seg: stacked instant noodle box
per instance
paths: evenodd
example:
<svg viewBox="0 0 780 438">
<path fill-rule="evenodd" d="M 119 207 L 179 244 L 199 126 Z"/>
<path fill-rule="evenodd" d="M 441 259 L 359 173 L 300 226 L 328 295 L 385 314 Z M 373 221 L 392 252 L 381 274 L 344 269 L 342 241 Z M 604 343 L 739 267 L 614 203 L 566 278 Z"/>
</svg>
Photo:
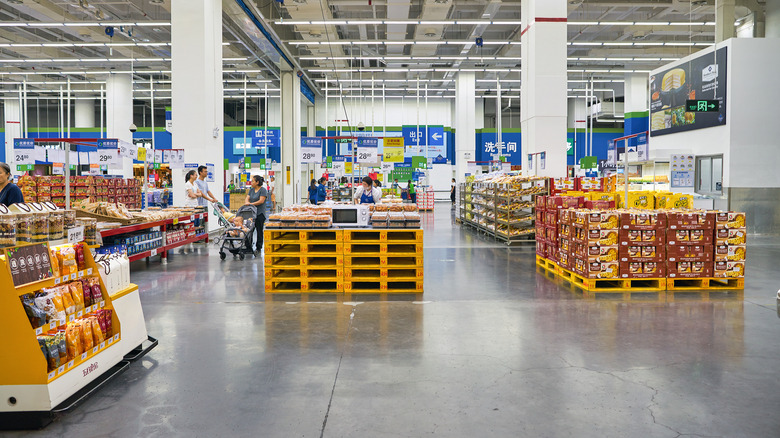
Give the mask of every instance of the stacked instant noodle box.
<svg viewBox="0 0 780 438">
<path fill-rule="evenodd" d="M 614 201 L 589 199 L 584 196 L 549 196 L 537 198 L 536 226 L 538 255 L 555 262 L 561 267 L 587 278 L 623 279 L 661 278 L 743 278 L 745 270 L 746 246 L 745 213 L 674 209 L 652 210 L 640 208 L 614 209 Z"/>
</svg>

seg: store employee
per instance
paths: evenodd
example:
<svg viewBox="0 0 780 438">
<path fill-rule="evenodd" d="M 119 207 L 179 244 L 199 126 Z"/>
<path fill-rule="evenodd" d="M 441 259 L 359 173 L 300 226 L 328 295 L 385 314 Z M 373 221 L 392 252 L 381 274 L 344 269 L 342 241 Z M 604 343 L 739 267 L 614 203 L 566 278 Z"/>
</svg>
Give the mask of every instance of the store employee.
<svg viewBox="0 0 780 438">
<path fill-rule="evenodd" d="M 354 200 L 356 204 L 373 204 L 381 202 L 382 193 L 380 188 L 373 187 L 373 180 L 367 176 L 362 179 L 362 185 L 358 187 L 355 193 Z"/>
<path fill-rule="evenodd" d="M 19 187 L 11 182 L 12 177 L 9 165 L 5 163 L 0 163 L 0 203 L 9 206 L 18 203 L 23 203 L 24 201 L 23 195 Z"/>
</svg>

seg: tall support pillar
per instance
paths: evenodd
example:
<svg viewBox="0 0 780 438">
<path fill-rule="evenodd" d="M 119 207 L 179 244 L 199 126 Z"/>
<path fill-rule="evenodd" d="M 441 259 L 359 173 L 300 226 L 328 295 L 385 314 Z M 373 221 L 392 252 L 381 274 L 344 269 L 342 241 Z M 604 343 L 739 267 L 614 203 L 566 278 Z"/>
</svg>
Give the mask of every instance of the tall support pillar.
<svg viewBox="0 0 780 438">
<path fill-rule="evenodd" d="M 3 101 L 4 112 L 5 144 L 5 158 L 3 161 L 8 163 L 11 167 L 15 173 L 16 165 L 13 152 L 13 140 L 16 138 L 22 138 L 22 114 L 20 100 L 10 98 Z"/>
<path fill-rule="evenodd" d="M 475 160 L 475 110 L 476 112 L 475 75 L 473 72 L 459 72 L 456 77 L 455 120 L 456 179 L 458 183 L 465 182 L 465 177 L 467 170 L 467 162 Z"/>
<path fill-rule="evenodd" d="M 86 100 L 78 99 L 74 101 L 74 128 L 95 128 L 95 100 Z"/>
<path fill-rule="evenodd" d="M 129 129 L 130 125 L 133 124 L 132 85 L 132 75 L 123 73 L 119 74 L 111 73 L 108 77 L 106 83 L 106 116 L 107 138 L 114 138 L 132 143 L 132 134 Z M 133 163 L 131 159 L 123 158 L 123 167 L 120 169 L 110 169 L 110 173 L 120 173 L 126 178 L 131 178 L 133 175 Z M 94 107 L 92 113 L 92 123 L 94 127 Z M 76 111 L 78 124 L 78 116 L 79 112 L 77 103 Z"/>
<path fill-rule="evenodd" d="M 647 74 L 639 74 L 631 73 L 625 75 L 624 100 L 624 110 L 625 114 L 624 125 L 624 135 L 631 135 L 649 130 L 649 119 L 648 96 L 649 78 Z"/>
<path fill-rule="evenodd" d="M 282 193 L 281 199 L 277 194 L 277 203 L 281 203 L 281 206 L 288 206 L 300 202 L 300 196 L 302 188 L 300 178 L 301 172 L 300 153 L 301 131 L 301 114 L 300 79 L 293 70 L 283 70 L 281 74 L 281 173 L 276 179 L 276 194 Z"/>
<path fill-rule="evenodd" d="M 765 38 L 780 38 L 780 0 L 766 0 L 765 11 Z"/>
<path fill-rule="evenodd" d="M 173 116 L 172 137 L 173 147 L 185 149 L 185 162 L 202 165 L 215 164 L 214 181 L 208 183 L 210 191 L 218 201 L 222 202 L 224 190 L 224 173 L 223 169 L 224 149 L 223 135 L 224 119 L 222 70 L 222 0 L 190 0 L 172 2 L 171 18 L 172 86 L 172 110 Z M 180 170 L 178 174 L 174 173 L 173 180 L 174 205 L 183 205 L 185 193 L 183 189 L 185 170 Z M 212 228 L 217 223 L 210 214 Z"/>
<path fill-rule="evenodd" d="M 715 42 L 718 43 L 734 37 L 735 35 L 735 0 L 718 0 L 716 3 L 716 19 Z"/>
<path fill-rule="evenodd" d="M 566 172 L 567 82 L 567 32 L 566 28 L 567 6 L 566 0 L 528 0 L 521 3 L 522 28 L 524 29 L 521 39 L 521 58 L 523 62 L 521 85 L 521 118 L 523 165 L 524 174 L 557 177 L 564 176 Z M 535 154 L 545 152 L 545 169 L 540 169 L 541 160 L 534 159 L 533 170 L 528 167 L 528 154 Z"/>
<path fill-rule="evenodd" d="M 316 122 L 316 108 L 315 108 L 317 103 L 316 99 L 314 104 L 312 104 L 307 101 L 307 136 L 312 137 L 317 137 Z M 307 174 L 311 176 L 308 179 L 304 180 L 304 184 L 308 186 L 310 178 L 318 179 L 319 164 L 315 163 L 311 163 L 307 165 L 309 172 Z"/>
</svg>

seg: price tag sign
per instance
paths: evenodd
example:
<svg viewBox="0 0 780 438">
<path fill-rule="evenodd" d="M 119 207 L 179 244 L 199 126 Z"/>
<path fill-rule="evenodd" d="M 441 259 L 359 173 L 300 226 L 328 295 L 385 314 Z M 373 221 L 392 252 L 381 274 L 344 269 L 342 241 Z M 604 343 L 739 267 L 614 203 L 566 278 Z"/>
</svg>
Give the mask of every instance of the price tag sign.
<svg viewBox="0 0 780 438">
<path fill-rule="evenodd" d="M 105 302 L 103 301 L 100 302 L 100 307 L 103 308 L 105 304 Z"/>
<path fill-rule="evenodd" d="M 61 278 L 57 277 L 56 279 L 55 277 L 55 285 L 57 285 L 61 284 Z"/>
<path fill-rule="evenodd" d="M 99 349 L 99 346 L 95 346 L 92 351 L 93 351 L 93 354 L 97 353 Z"/>
<path fill-rule="evenodd" d="M 78 311 L 77 313 L 77 317 L 80 318 L 83 316 L 83 311 Z"/>
<path fill-rule="evenodd" d="M 42 333 L 42 327 L 38 327 L 35 331 L 36 335 L 41 335 Z"/>
<path fill-rule="evenodd" d="M 392 163 L 396 163 L 396 162 L 400 163 L 404 162 L 404 147 L 391 147 L 385 146 L 383 152 L 383 161 Z M 391 139 L 385 139 L 385 143 L 386 142 Z"/>
<path fill-rule="evenodd" d="M 65 372 L 65 365 L 63 365 L 58 368 L 58 373 L 60 373 L 60 374 Z"/>
<path fill-rule="evenodd" d="M 49 380 L 53 379 L 56 375 L 56 371 L 54 371 L 48 374 L 48 378 Z"/>
<path fill-rule="evenodd" d="M 108 345 L 111 345 L 113 342 L 113 338 L 109 338 L 107 341 Z"/>
<path fill-rule="evenodd" d="M 184 149 L 171 149 L 170 152 L 168 162 L 171 169 L 180 169 L 184 168 Z"/>
<path fill-rule="evenodd" d="M 88 354 L 89 353 L 85 352 L 81 355 L 81 360 L 85 360 L 87 358 Z"/>
<path fill-rule="evenodd" d="M 101 349 L 105 348 L 106 344 L 106 342 L 104 341 L 100 343 L 99 348 Z"/>
<path fill-rule="evenodd" d="M 69 281 L 70 278 L 69 275 L 66 275 L 62 277 L 62 283 L 66 283 L 65 282 Z"/>
<path fill-rule="evenodd" d="M 68 321 L 71 322 L 75 321 L 75 315 L 72 315 L 72 314 L 68 316 Z"/>
<path fill-rule="evenodd" d="M 132 144 L 128 142 L 123 140 L 119 140 L 118 145 L 118 151 L 120 156 L 123 157 L 128 158 L 132 158 L 131 154 L 131 150 L 135 148 L 133 146 Z"/>
<path fill-rule="evenodd" d="M 74 273 L 70 275 L 71 282 L 72 281 L 77 279 L 77 273 Z"/>
<path fill-rule="evenodd" d="M 374 138 L 358 138 L 357 157 L 357 162 L 371 164 L 378 163 L 378 139 Z"/>
<path fill-rule="evenodd" d="M 195 219 L 195 215 L 191 215 L 190 217 L 190 221 L 194 221 Z"/>
<path fill-rule="evenodd" d="M 64 175 L 64 164 L 62 163 L 53 163 L 52 168 L 52 174 L 55 175 Z"/>
<path fill-rule="evenodd" d="M 15 162 L 18 165 L 35 164 L 34 153 L 34 141 L 31 139 L 17 138 L 13 140 L 13 150 Z"/>
<path fill-rule="evenodd" d="M 153 249 L 152 251 L 151 249 L 150 256 L 156 256 L 158 252 L 157 249 Z"/>
<path fill-rule="evenodd" d="M 87 275 L 92 275 L 93 271 L 93 269 L 92 268 L 88 268 L 87 271 Z"/>
<path fill-rule="evenodd" d="M 68 368 L 72 368 L 74 366 L 75 362 L 75 360 L 70 360 L 72 361 L 68 362 L 67 366 Z"/>
<path fill-rule="evenodd" d="M 78 278 L 83 278 L 85 273 L 84 271 L 79 271 L 78 274 Z"/>
<path fill-rule="evenodd" d="M 173 225 L 177 225 L 179 223 L 179 219 L 178 218 L 174 218 L 173 221 Z"/>
<path fill-rule="evenodd" d="M 322 139 L 318 137 L 301 137 L 301 155 L 300 159 L 301 163 L 322 163 Z"/>
<path fill-rule="evenodd" d="M 140 161 L 145 161 L 147 157 L 147 151 L 145 147 L 141 146 L 140 145 L 137 149 L 137 159 Z"/>
<path fill-rule="evenodd" d="M 113 338 L 115 342 L 116 341 L 119 340 L 119 334 L 115 334 Z"/>
<path fill-rule="evenodd" d="M 57 327 L 58 321 L 56 320 L 50 322 L 49 327 L 51 329 L 55 329 Z"/>
</svg>

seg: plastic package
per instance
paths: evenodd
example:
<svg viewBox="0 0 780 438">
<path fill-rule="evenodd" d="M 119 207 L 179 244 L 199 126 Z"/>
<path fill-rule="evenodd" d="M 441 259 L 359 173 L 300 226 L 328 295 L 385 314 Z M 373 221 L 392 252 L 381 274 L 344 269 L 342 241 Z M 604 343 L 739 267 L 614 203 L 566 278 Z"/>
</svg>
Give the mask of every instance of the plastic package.
<svg viewBox="0 0 780 438">
<path fill-rule="evenodd" d="M 93 336 L 93 340 L 95 345 L 99 345 L 101 343 L 105 340 L 104 334 L 101 328 L 97 317 L 89 317 L 88 320 L 91 327 L 92 334 Z"/>
<path fill-rule="evenodd" d="M 88 351 L 94 347 L 94 342 L 92 330 L 91 325 L 88 320 L 84 319 L 78 321 L 78 323 L 81 327 L 82 333 L 81 341 L 85 352 Z"/>
<path fill-rule="evenodd" d="M 79 325 L 75 323 L 71 323 L 67 325 L 65 333 L 66 335 L 67 350 L 68 354 L 67 356 L 68 360 L 74 359 L 82 354 L 83 350 L 81 339 L 81 333 Z"/>
<path fill-rule="evenodd" d="M 36 243 L 49 241 L 49 212 L 36 212 L 32 214 L 31 229 L 31 242 Z"/>
<path fill-rule="evenodd" d="M 34 300 L 36 307 L 42 310 L 46 314 L 46 318 L 45 323 L 46 323 L 60 319 L 53 302 L 51 298 L 46 293 L 42 292 L 37 292 Z"/>
<path fill-rule="evenodd" d="M 88 277 L 87 280 L 89 285 L 91 289 L 91 292 L 93 304 L 98 303 L 104 301 L 104 300 L 100 286 L 100 280 L 96 277 Z"/>
<path fill-rule="evenodd" d="M 68 209 L 70 210 L 64 210 L 63 215 L 64 223 L 64 227 L 66 230 L 70 228 L 74 228 L 76 225 L 76 211 L 74 210 Z"/>
<path fill-rule="evenodd" d="M 76 312 L 83 311 L 85 307 L 84 297 L 80 282 L 72 282 L 67 284 L 69 288 L 72 296 L 75 307 Z"/>
<path fill-rule="evenodd" d="M 84 256 L 84 246 L 80 243 L 78 243 L 73 246 L 75 253 L 75 259 L 77 264 L 78 270 L 83 270 L 86 268 L 86 264 Z"/>
<path fill-rule="evenodd" d="M 16 233 L 16 219 L 15 215 L 4 215 L 0 217 L 0 248 L 7 247 L 15 246 L 17 242 Z"/>
<path fill-rule="evenodd" d="M 16 215 L 16 239 L 17 243 L 28 243 L 32 241 L 32 229 L 31 231 L 33 215 L 32 214 L 26 213 L 20 213 Z"/>
<path fill-rule="evenodd" d="M 52 371 L 58 368 L 60 365 L 59 347 L 57 339 L 53 336 L 45 336 L 46 348 L 47 346 L 48 371 Z"/>
<path fill-rule="evenodd" d="M 67 349 L 67 345 L 66 338 L 64 330 L 59 330 L 55 336 L 56 341 L 58 346 L 60 360 L 62 364 L 68 361 Z"/>
<path fill-rule="evenodd" d="M 46 312 L 36 306 L 34 298 L 32 294 L 27 294 L 20 297 L 22 303 L 29 320 L 31 324 L 32 328 L 37 328 L 43 326 L 46 322 Z"/>
<path fill-rule="evenodd" d="M 104 309 L 101 313 L 105 321 L 106 327 L 105 333 L 105 337 L 108 338 L 113 336 L 113 332 L 112 315 L 113 311 L 110 309 Z"/>
<path fill-rule="evenodd" d="M 76 226 L 84 226 L 85 241 L 87 245 L 97 245 L 97 220 L 92 218 L 76 218 Z"/>
<path fill-rule="evenodd" d="M 63 300 L 63 304 L 67 316 L 75 315 L 76 311 L 75 304 L 72 295 L 68 286 L 60 286 L 59 289 Z"/>
<path fill-rule="evenodd" d="M 60 269 L 59 260 L 58 256 L 54 250 L 52 250 L 50 259 L 53 275 L 56 278 L 61 276 L 62 274 Z"/>
<path fill-rule="evenodd" d="M 58 210 L 50 212 L 48 216 L 48 226 L 49 240 L 59 240 L 64 238 L 64 213 Z"/>
<path fill-rule="evenodd" d="M 74 274 L 78 272 L 78 267 L 76 261 L 76 254 L 74 248 L 67 246 L 60 249 L 59 254 L 62 261 L 60 269 L 63 275 L 69 275 Z"/>
</svg>

